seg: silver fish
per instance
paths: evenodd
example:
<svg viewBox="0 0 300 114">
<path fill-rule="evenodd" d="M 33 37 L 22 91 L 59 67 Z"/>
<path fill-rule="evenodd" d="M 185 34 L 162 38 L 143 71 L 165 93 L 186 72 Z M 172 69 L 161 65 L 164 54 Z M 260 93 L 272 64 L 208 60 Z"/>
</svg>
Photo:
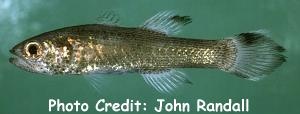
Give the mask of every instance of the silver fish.
<svg viewBox="0 0 300 114">
<path fill-rule="evenodd" d="M 63 74 L 74 74 L 85 75 L 102 73 L 138 73 L 142 75 L 146 82 L 160 92 L 164 93 L 168 93 L 172 91 L 176 88 L 186 83 L 192 83 L 186 77 L 185 73 L 175 70 L 179 68 L 213 68 L 222 70 L 243 78 L 256 81 L 261 79 L 266 75 L 272 72 L 275 68 L 280 66 L 285 60 L 285 56 L 281 54 L 285 49 L 271 40 L 261 31 L 242 33 L 233 36 L 218 40 L 211 40 L 183 38 L 169 36 L 179 32 L 183 26 L 191 22 L 190 16 L 180 16 L 172 12 L 160 12 L 148 20 L 139 27 L 122 27 L 114 25 L 98 24 L 91 24 L 67 27 L 40 34 L 24 41 L 18 44 L 10 50 L 13 55 L 9 62 L 21 68 L 30 72 L 41 73 L 49 75 Z"/>
</svg>

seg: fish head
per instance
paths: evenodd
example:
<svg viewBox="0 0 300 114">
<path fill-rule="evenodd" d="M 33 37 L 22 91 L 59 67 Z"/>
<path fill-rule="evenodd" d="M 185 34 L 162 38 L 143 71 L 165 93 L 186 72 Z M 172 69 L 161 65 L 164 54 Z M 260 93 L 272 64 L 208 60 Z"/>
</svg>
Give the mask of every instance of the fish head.
<svg viewBox="0 0 300 114">
<path fill-rule="evenodd" d="M 44 42 L 37 37 L 33 37 L 20 43 L 16 45 L 11 49 L 10 50 L 10 54 L 11 52 L 12 56 L 13 57 L 9 58 L 9 62 L 24 70 L 31 72 L 38 73 L 42 73 L 51 74 L 52 71 L 51 70 L 50 71 L 48 66 L 45 62 L 45 57 L 47 53 L 43 53 L 45 52 L 45 46 L 41 44 Z"/>
</svg>

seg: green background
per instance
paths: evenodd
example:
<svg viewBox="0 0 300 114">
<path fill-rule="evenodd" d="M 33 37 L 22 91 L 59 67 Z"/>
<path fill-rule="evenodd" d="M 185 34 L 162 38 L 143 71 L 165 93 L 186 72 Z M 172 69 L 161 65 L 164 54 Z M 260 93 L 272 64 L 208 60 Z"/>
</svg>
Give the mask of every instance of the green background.
<svg viewBox="0 0 300 114">
<path fill-rule="evenodd" d="M 123 102 L 128 98 L 147 102 L 147 111 L 141 111 L 141 113 L 148 113 L 153 112 L 153 105 L 155 107 L 157 98 L 171 99 L 175 98 L 181 102 L 189 102 L 193 107 L 191 113 L 195 113 L 196 100 L 199 98 L 212 102 L 225 102 L 230 98 L 237 102 L 242 98 L 249 98 L 250 102 L 250 113 L 255 114 L 259 113 L 262 114 L 299 114 L 300 90 L 300 72 L 299 68 L 300 46 L 300 16 L 299 12 L 300 8 L 300 0 L 105 0 L 5 0 L 0 0 L 0 110 L 0 114 L 15 114 L 19 113 L 28 114 L 43 114 L 48 113 L 48 99 L 52 98 L 59 99 L 63 102 L 73 102 L 76 100 L 89 103 L 90 107 L 88 113 L 99 113 L 94 110 L 93 105 L 98 99 L 103 98 L 112 102 Z M 193 22 L 184 28 L 182 32 L 175 36 L 209 39 L 217 39 L 233 35 L 237 33 L 261 29 L 266 29 L 271 31 L 272 39 L 286 48 L 287 62 L 273 72 L 270 76 L 259 82 L 255 82 L 244 80 L 218 70 L 206 69 L 186 69 L 182 70 L 192 79 L 193 85 L 184 88 L 171 95 L 164 95 L 157 92 L 145 84 L 142 78 L 137 74 L 130 74 L 118 76 L 108 75 L 103 82 L 102 90 L 100 94 L 95 91 L 82 77 L 53 77 L 37 74 L 29 73 L 18 68 L 8 62 L 10 54 L 8 50 L 16 44 L 30 37 L 54 29 L 74 25 L 92 23 L 97 23 L 96 19 L 102 11 L 112 10 L 116 11 L 120 18 L 120 25 L 133 27 L 138 26 L 145 20 L 158 12 L 168 10 L 173 10 L 182 15 L 188 15 L 193 18 Z M 62 112 L 50 112 L 54 114 Z"/>
</svg>

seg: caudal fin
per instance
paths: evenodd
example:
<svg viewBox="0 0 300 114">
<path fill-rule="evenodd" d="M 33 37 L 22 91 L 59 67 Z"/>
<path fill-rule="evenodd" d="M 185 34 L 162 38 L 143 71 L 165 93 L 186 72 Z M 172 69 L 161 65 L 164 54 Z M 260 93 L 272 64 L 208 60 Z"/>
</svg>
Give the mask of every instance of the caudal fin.
<svg viewBox="0 0 300 114">
<path fill-rule="evenodd" d="M 255 31 L 257 32 L 253 32 L 243 33 L 239 34 L 233 38 L 233 41 L 236 48 L 236 55 L 235 62 L 227 71 L 236 75 L 243 78 L 255 81 L 262 79 L 263 77 L 272 72 L 275 68 L 279 67 L 282 63 L 286 61 L 285 56 L 281 54 L 285 49 L 270 39 L 268 37 L 263 31 Z"/>
</svg>

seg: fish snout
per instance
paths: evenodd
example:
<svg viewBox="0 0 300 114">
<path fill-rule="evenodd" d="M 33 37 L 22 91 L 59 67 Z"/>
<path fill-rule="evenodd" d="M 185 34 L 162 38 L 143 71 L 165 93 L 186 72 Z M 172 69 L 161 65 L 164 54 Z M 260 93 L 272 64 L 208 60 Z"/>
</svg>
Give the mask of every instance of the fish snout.
<svg viewBox="0 0 300 114">
<path fill-rule="evenodd" d="M 11 54 L 15 53 L 14 49 L 10 49 L 9 51 Z"/>
</svg>

